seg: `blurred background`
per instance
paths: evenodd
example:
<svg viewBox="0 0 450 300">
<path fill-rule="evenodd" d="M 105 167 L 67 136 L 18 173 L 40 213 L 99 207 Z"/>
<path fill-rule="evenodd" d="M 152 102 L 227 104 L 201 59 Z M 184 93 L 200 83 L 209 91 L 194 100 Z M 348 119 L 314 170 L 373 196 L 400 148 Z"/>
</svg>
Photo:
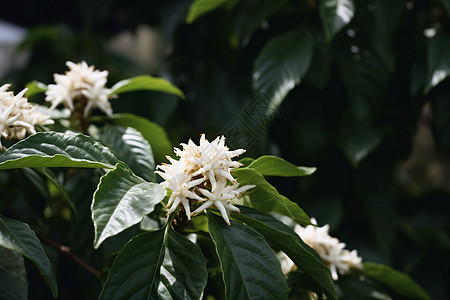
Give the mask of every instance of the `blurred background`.
<svg viewBox="0 0 450 300">
<path fill-rule="evenodd" d="M 310 217 L 315 217 L 320 225 L 330 224 L 332 234 L 347 244 L 347 249 L 357 249 L 363 260 L 384 263 L 409 274 L 435 299 L 449 299 L 450 225 L 447 207 L 450 197 L 450 43 L 450 0 L 391 1 L 387 0 L 346 0 L 327 26 L 326 0 L 218 0 L 213 9 L 193 20 L 187 19 L 192 1 L 163 0 L 149 1 L 86 0 L 70 1 L 42 0 L 11 1 L 0 13 L 0 84 L 13 83 L 11 90 L 18 92 L 29 82 L 35 80 L 48 84 L 53 82 L 53 73 L 64 73 L 66 61 L 78 62 L 83 60 L 101 70 L 109 70 L 108 86 L 131 76 L 147 74 L 165 78 L 183 90 L 186 101 L 165 93 L 147 92 L 126 93 L 111 101 L 115 112 L 130 112 L 147 118 L 165 127 L 174 146 L 191 138 L 197 142 L 202 132 L 210 139 L 224 133 L 231 148 L 246 147 L 249 158 L 272 153 L 295 164 L 319 168 L 314 175 L 303 178 L 270 178 L 270 182 L 283 194 L 299 204 Z M 43 94 L 30 98 L 32 102 L 45 104 Z"/>
</svg>

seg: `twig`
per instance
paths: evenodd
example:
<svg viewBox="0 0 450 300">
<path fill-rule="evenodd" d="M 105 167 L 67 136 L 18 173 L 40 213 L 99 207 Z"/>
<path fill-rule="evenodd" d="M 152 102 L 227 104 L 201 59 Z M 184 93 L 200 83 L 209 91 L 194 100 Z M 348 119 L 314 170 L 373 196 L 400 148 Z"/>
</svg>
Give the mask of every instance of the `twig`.
<svg viewBox="0 0 450 300">
<path fill-rule="evenodd" d="M 39 237 L 44 243 L 68 256 L 68 257 L 77 263 L 81 266 L 86 270 L 97 278 L 100 279 L 100 272 L 89 265 L 77 256 L 72 252 L 69 246 L 67 246 L 61 245 L 55 242 L 48 237 L 44 235 L 39 235 Z"/>
</svg>

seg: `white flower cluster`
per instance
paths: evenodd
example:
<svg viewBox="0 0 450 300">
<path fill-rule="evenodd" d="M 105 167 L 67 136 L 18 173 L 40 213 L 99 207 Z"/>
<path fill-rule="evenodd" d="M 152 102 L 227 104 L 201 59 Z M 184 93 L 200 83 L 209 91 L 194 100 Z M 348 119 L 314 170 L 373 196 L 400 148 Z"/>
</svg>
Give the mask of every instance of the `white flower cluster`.
<svg viewBox="0 0 450 300">
<path fill-rule="evenodd" d="M 199 147 L 191 140 L 186 144 L 181 143 L 182 149 L 174 148 L 175 154 L 181 159 L 177 160 L 167 157 L 171 164 L 163 164 L 156 167 L 163 171 L 155 171 L 165 180 L 161 184 L 172 191 L 167 207 L 171 206 L 167 214 L 174 212 L 180 203 L 183 205 L 188 219 L 192 216 L 199 214 L 207 208 L 214 205 L 220 212 L 226 223 L 230 225 L 229 217 L 231 211 L 240 212 L 238 208 L 231 204 L 231 201 L 239 197 L 245 192 L 254 187 L 254 185 L 248 185 L 240 187 L 236 180 L 232 176 L 230 171 L 242 165 L 238 162 L 230 160 L 246 151 L 242 149 L 231 151 L 225 145 L 225 137 L 218 137 L 210 143 L 202 133 Z M 200 206 L 191 213 L 190 208 L 190 202 L 196 203 L 197 201 L 204 202 Z"/>
<path fill-rule="evenodd" d="M 303 227 L 297 224 L 295 227 L 295 232 L 300 236 L 302 240 L 317 252 L 325 263 L 329 266 L 332 277 L 334 280 L 338 280 L 338 273 L 342 275 L 346 273 L 351 269 L 362 269 L 362 259 L 357 254 L 357 250 L 350 251 L 345 249 L 345 243 L 340 242 L 337 238 L 334 238 L 329 235 L 329 226 L 328 224 L 321 227 L 310 225 Z M 284 273 L 288 273 L 296 268 L 294 264 L 290 258 L 284 254 L 281 265 Z M 311 218 L 311 223 L 317 225 L 315 218 Z"/>
<path fill-rule="evenodd" d="M 94 66 L 88 66 L 85 60 L 77 64 L 69 61 L 65 63 L 71 69 L 64 74 L 54 74 L 54 79 L 56 84 L 49 84 L 46 93 L 46 101 L 52 102 L 51 109 L 55 109 L 59 104 L 63 104 L 73 112 L 76 109 L 81 106 L 84 110 L 83 117 L 87 117 L 91 109 L 98 108 L 108 115 L 112 116 L 112 109 L 109 100 L 111 90 L 105 87 L 107 80 L 108 71 L 104 71 L 94 70 Z"/>
<path fill-rule="evenodd" d="M 27 89 L 22 90 L 19 94 L 15 95 L 12 91 L 7 91 L 11 84 L 6 84 L 0 87 L 0 129 L 1 137 L 8 139 L 23 139 L 27 133 L 31 134 L 35 134 L 36 132 L 34 128 L 35 125 L 46 125 L 55 123 L 50 119 L 48 115 L 34 111 L 37 107 L 37 105 L 34 106 L 27 102 L 27 98 L 23 97 Z M 2 146 L 0 140 L 0 149 Z"/>
</svg>

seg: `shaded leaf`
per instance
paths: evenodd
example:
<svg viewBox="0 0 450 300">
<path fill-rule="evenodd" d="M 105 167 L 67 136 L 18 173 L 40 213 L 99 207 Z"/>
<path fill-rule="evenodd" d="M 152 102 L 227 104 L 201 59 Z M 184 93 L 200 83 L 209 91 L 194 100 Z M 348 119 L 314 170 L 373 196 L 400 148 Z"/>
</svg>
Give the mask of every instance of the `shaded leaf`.
<svg viewBox="0 0 450 300">
<path fill-rule="evenodd" d="M 450 37 L 444 33 L 440 30 L 435 28 L 430 28 L 431 32 L 427 38 L 426 42 L 427 48 L 427 69 L 426 73 L 425 80 L 424 92 L 427 93 L 450 75 L 450 54 L 447 50 L 450 46 Z"/>
<path fill-rule="evenodd" d="M 106 124 L 102 129 L 99 138 L 102 143 L 107 146 L 115 155 L 117 157 L 127 164 L 134 173 L 150 181 L 154 179 L 155 164 L 151 147 L 147 140 L 142 135 L 139 131 L 131 127 L 123 127 Z"/>
<path fill-rule="evenodd" d="M 302 167 L 296 166 L 279 157 L 275 156 L 266 155 L 260 157 L 249 164 L 248 167 L 257 170 L 261 175 L 270 176 L 281 176 L 286 177 L 303 176 L 307 176 L 312 174 L 316 171 L 316 167 Z"/>
<path fill-rule="evenodd" d="M 69 132 L 64 133 L 52 132 L 39 132 L 15 144 L 2 154 L 0 156 L 0 169 L 10 169 L 28 167 L 34 168 L 41 167 L 68 167 L 91 168 L 113 168 L 118 161 L 110 151 L 110 150 L 94 140 L 90 137 L 82 134 L 76 134 Z"/>
<path fill-rule="evenodd" d="M 113 115 L 112 120 L 115 124 L 126 127 L 131 127 L 139 131 L 143 136 L 150 144 L 154 154 L 156 160 L 161 162 L 166 160 L 165 156 L 173 153 L 172 145 L 169 140 L 167 134 L 164 129 L 159 125 L 146 119 L 146 118 L 135 115 L 128 113 L 123 114 L 117 114 Z"/>
<path fill-rule="evenodd" d="M 296 234 L 294 230 L 271 216 L 245 206 L 239 206 L 242 214 L 234 214 L 232 217 L 243 222 L 257 231 L 264 236 L 267 241 L 273 246 L 280 250 L 284 251 L 306 275 L 314 286 L 318 287 L 323 293 L 327 295 L 327 299 L 337 299 L 336 293 L 334 289 L 334 284 L 328 267 L 324 264 L 319 256 L 315 251 L 302 241 L 300 237 Z"/>
<path fill-rule="evenodd" d="M 122 231 L 141 221 L 143 217 L 153 211 L 155 205 L 162 201 L 166 193 L 166 189 L 158 184 L 148 182 L 137 176 L 123 163 L 118 163 L 116 168 L 104 175 L 101 179 L 96 191 L 95 191 L 91 209 L 95 229 L 94 248 L 98 248 L 103 241 L 107 238 L 113 236 Z"/>
<path fill-rule="evenodd" d="M 288 289 L 285 277 L 281 270 L 280 264 L 274 253 L 265 240 L 264 237 L 250 227 L 234 222 L 229 226 L 218 216 L 208 212 L 209 232 L 215 244 L 221 267 L 223 274 L 223 278 L 225 285 L 227 299 L 254 299 L 258 298 L 267 299 L 287 299 Z"/>
<path fill-rule="evenodd" d="M 46 177 L 49 182 L 58 190 L 62 199 L 68 204 L 71 209 L 75 212 L 77 211 L 76 208 L 70 199 L 61 183 L 55 178 L 55 176 L 51 170 L 47 168 L 36 168 L 37 171 Z"/>
<path fill-rule="evenodd" d="M 410 276 L 406 274 L 399 271 L 395 270 L 388 266 L 376 263 L 370 262 L 364 262 L 363 265 L 363 271 L 365 275 L 381 283 L 389 289 L 394 292 L 405 297 L 412 299 L 422 299 L 426 300 L 431 298 Z"/>
<path fill-rule="evenodd" d="M 264 179 L 264 177 L 254 169 L 246 168 L 238 168 L 240 169 L 235 169 L 233 174 L 238 180 L 241 186 L 250 184 L 251 185 L 256 185 L 255 189 L 252 189 L 249 195 L 252 207 L 263 212 L 273 212 L 290 217 L 292 219 L 297 223 L 303 226 L 310 224 L 310 219 L 302 209 L 295 203 L 284 196 L 280 195 L 278 191 Z"/>
<path fill-rule="evenodd" d="M 58 293 L 56 279 L 52 271 L 52 268 L 49 260 L 43 249 L 39 240 L 27 224 L 15 220 L 0 216 L 0 246 L 17 252 L 21 254 L 32 261 L 39 270 L 50 287 L 53 296 L 56 297 Z"/>
<path fill-rule="evenodd" d="M 2 299 L 9 300 L 23 300 L 28 299 L 28 288 L 27 273 L 24 265 L 24 261 L 23 256 L 19 253 L 15 251 L 2 247 L 0 247 L 0 294 L 2 297 Z"/>
<path fill-rule="evenodd" d="M 47 90 L 47 85 L 46 85 L 43 83 L 37 81 L 33 81 L 26 84 L 26 88 L 28 88 L 27 92 L 25 94 L 26 97 L 32 97 L 32 96 L 37 94 L 46 92 Z"/>
<path fill-rule="evenodd" d="M 190 5 L 189 10 L 186 18 L 186 22 L 189 24 L 193 23 L 195 20 L 211 11 L 216 9 L 220 7 L 225 4 L 228 0 L 196 0 Z"/>
<path fill-rule="evenodd" d="M 267 109 L 267 115 L 271 115 L 282 102 L 290 90 L 299 84 L 308 69 L 312 59 L 313 53 L 313 36 L 304 28 L 300 28 L 275 37 L 268 41 L 256 59 L 253 69 L 253 89 L 256 94 L 264 92 L 271 99 Z"/>
<path fill-rule="evenodd" d="M 150 77 L 152 76 L 145 75 L 139 76 L 120 81 L 111 87 L 111 91 L 110 95 L 114 95 L 126 92 L 134 91 L 139 90 L 147 90 L 167 93 L 174 94 L 184 99 L 186 97 L 181 90 L 166 80 L 162 78 Z"/>
<path fill-rule="evenodd" d="M 329 42 L 333 37 L 338 32 L 346 25 L 350 22 L 354 15 L 354 7 L 353 0 L 320 0 L 319 5 L 320 15 L 324 29 L 326 38 Z"/>
</svg>

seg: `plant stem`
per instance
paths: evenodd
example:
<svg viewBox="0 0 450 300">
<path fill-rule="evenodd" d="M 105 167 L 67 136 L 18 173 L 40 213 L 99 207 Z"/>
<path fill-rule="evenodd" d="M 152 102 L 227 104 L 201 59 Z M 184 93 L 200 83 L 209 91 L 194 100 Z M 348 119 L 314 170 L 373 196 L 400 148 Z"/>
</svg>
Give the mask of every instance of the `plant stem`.
<svg viewBox="0 0 450 300">
<path fill-rule="evenodd" d="M 72 252 L 69 246 L 67 246 L 61 245 L 55 242 L 48 237 L 43 235 L 39 235 L 39 237 L 43 243 L 44 243 L 68 256 L 68 257 L 77 263 L 86 270 L 97 278 L 100 279 L 100 272 L 89 265 L 77 256 Z"/>
</svg>

